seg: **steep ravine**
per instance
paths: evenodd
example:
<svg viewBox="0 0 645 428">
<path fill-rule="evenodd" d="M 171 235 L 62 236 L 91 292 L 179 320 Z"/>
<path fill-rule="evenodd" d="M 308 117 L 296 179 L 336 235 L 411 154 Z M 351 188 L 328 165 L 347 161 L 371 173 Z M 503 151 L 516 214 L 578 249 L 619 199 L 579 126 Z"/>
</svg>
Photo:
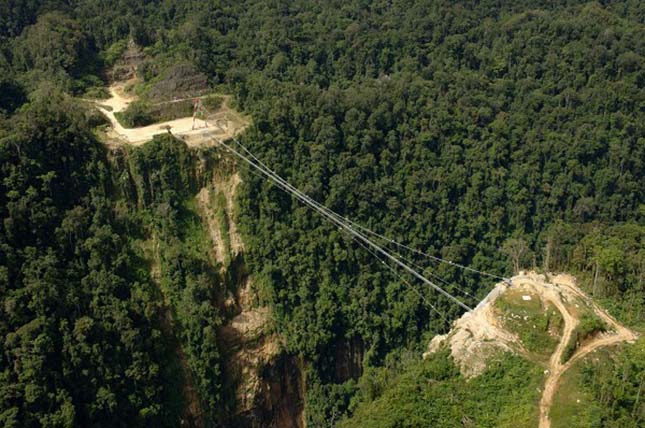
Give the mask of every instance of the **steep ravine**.
<svg viewBox="0 0 645 428">
<path fill-rule="evenodd" d="M 153 232 L 140 243 L 149 265 L 151 278 L 159 285 L 166 316 L 160 322 L 160 328 L 174 346 L 182 370 L 184 409 L 181 425 L 196 428 L 213 426 L 299 428 L 304 426 L 304 398 L 305 380 L 303 372 L 304 362 L 298 357 L 283 352 L 282 341 L 273 324 L 270 307 L 260 305 L 252 277 L 247 271 L 244 261 L 244 244 L 235 221 L 235 198 L 240 179 L 231 162 L 215 149 L 201 149 L 189 148 L 176 141 L 165 139 L 160 144 L 170 144 L 173 159 L 164 167 L 160 162 L 141 161 L 139 150 L 145 151 L 146 147 L 137 148 L 123 147 L 111 149 L 109 155 L 112 167 L 117 205 L 125 203 L 135 210 L 147 210 L 148 215 L 163 212 L 163 203 L 155 207 L 153 201 L 171 185 L 157 177 L 168 173 L 155 170 L 175 166 L 179 171 L 174 172 L 181 184 L 175 184 L 172 191 L 185 194 L 185 205 L 192 208 L 201 225 L 204 240 L 209 248 L 204 258 L 209 260 L 210 270 L 220 277 L 221 282 L 213 302 L 221 318 L 217 333 L 222 389 L 221 393 L 224 411 L 218 411 L 217 420 L 209 420 L 205 400 L 199 396 L 184 349 L 176 331 L 178 324 L 173 313 L 172 295 L 161 284 L 162 260 L 160 238 Z M 144 156 L 162 158 L 168 155 L 149 153 Z"/>
<path fill-rule="evenodd" d="M 238 172 L 212 171 L 212 180 L 199 190 L 197 197 L 198 212 L 212 240 L 214 257 L 221 266 L 222 272 L 232 281 L 219 305 L 227 317 L 219 332 L 220 346 L 224 356 L 225 390 L 231 404 L 228 419 L 231 426 L 250 427 L 302 428 L 302 374 L 298 358 L 285 355 L 281 348 L 281 336 L 274 331 L 270 308 L 260 305 L 252 278 L 246 271 L 244 263 L 244 244 L 235 222 L 235 199 L 237 189 L 241 181 Z"/>
</svg>

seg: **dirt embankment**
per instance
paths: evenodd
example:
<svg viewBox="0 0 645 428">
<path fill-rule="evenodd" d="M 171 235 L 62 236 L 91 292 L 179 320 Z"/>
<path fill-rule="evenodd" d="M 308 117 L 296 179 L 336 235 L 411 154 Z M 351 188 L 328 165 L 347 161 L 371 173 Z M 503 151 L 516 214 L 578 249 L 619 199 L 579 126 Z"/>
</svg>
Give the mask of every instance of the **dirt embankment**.
<svg viewBox="0 0 645 428">
<path fill-rule="evenodd" d="M 516 336 L 502 328 L 494 314 L 493 304 L 498 295 L 504 292 L 506 288 L 506 283 L 500 283 L 491 292 L 474 310 L 465 314 L 453 324 L 453 328 L 449 334 L 437 336 L 433 338 L 424 357 L 440 349 L 444 344 L 448 346 L 454 359 L 463 375 L 467 377 L 472 377 L 480 374 L 485 370 L 488 359 L 499 352 L 515 352 L 517 340 Z"/>
<path fill-rule="evenodd" d="M 468 377 L 476 376 L 485 370 L 490 357 L 501 352 L 512 352 L 532 359 L 516 334 L 504 328 L 494 308 L 496 300 L 510 289 L 531 295 L 538 295 L 545 307 L 548 302 L 556 307 L 562 316 L 563 324 L 560 340 L 546 363 L 536 362 L 545 366 L 545 380 L 539 407 L 539 428 L 550 428 L 551 424 L 549 413 L 562 376 L 574 363 L 600 347 L 635 341 L 637 337 L 633 332 L 624 327 L 597 305 L 577 287 L 574 278 L 568 275 L 556 275 L 549 281 L 545 276 L 530 272 L 512 278 L 512 287 L 502 282 L 497 284 L 491 293 L 472 311 L 465 314 L 453 324 L 453 328 L 449 334 L 435 337 L 430 343 L 426 355 L 435 352 L 444 346 L 448 346 L 455 361 L 464 375 Z M 562 357 L 580 320 L 581 313 L 576 302 L 582 302 L 608 325 L 608 331 L 591 337 L 577 349 L 568 361 L 562 363 Z"/>
</svg>

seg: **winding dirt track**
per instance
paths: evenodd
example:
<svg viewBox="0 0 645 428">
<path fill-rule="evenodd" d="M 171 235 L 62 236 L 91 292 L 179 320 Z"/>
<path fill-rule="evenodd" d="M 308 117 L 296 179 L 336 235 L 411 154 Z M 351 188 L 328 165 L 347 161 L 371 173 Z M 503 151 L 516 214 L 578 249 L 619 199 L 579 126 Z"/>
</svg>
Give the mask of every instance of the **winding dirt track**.
<svg viewBox="0 0 645 428">
<path fill-rule="evenodd" d="M 555 305 L 562 315 L 564 322 L 563 334 L 561 339 L 549 361 L 547 378 L 546 378 L 542 397 L 540 403 L 540 419 L 539 428 L 545 428 L 550 427 L 550 420 L 548 416 L 552 403 L 553 398 L 557 389 L 560 378 L 565 369 L 561 364 L 561 358 L 566 346 L 569 342 L 573 332 L 579 321 L 573 317 L 559 299 L 547 299 Z"/>
<path fill-rule="evenodd" d="M 539 405 L 539 428 L 551 428 L 551 422 L 549 414 L 563 375 L 577 362 L 598 348 L 614 345 L 623 342 L 635 342 L 637 335 L 620 324 L 577 287 L 575 280 L 572 276 L 562 274 L 548 278 L 544 275 L 533 272 L 522 272 L 511 279 L 512 285 L 501 282 L 480 302 L 474 310 L 466 313 L 453 323 L 451 331 L 444 335 L 435 336 L 429 344 L 424 358 L 444 347 L 448 347 L 455 362 L 464 376 L 468 378 L 482 373 L 485 369 L 490 355 L 495 355 L 500 350 L 522 355 L 529 360 L 541 365 L 546 369 L 543 389 Z M 546 363 L 525 349 L 518 335 L 506 328 L 495 308 L 495 302 L 506 292 L 511 290 L 526 293 L 529 301 L 533 295 L 540 299 L 545 308 L 553 304 L 561 314 L 564 323 L 559 343 Z M 562 363 L 562 357 L 580 320 L 583 310 L 576 309 L 582 307 L 586 311 L 592 311 L 608 325 L 608 332 L 597 335 L 587 340 L 580 346 L 566 363 Z"/>
<path fill-rule="evenodd" d="M 550 293 L 545 294 L 545 298 L 552 302 L 560 311 L 564 320 L 564 329 L 562 338 L 549 362 L 548 372 L 540 404 L 539 428 L 551 428 L 549 413 L 562 376 L 573 364 L 598 348 L 613 345 L 625 341 L 630 342 L 636 340 L 636 335 L 631 331 L 620 325 L 617 321 L 598 306 L 590 299 L 575 285 L 575 281 L 571 276 L 559 275 L 553 279 L 553 283 L 574 295 L 590 302 L 595 313 L 606 322 L 609 327 L 616 332 L 599 335 L 579 348 L 565 364 L 561 363 L 562 355 L 579 320 L 571 314 L 560 298 L 553 298 Z"/>
</svg>

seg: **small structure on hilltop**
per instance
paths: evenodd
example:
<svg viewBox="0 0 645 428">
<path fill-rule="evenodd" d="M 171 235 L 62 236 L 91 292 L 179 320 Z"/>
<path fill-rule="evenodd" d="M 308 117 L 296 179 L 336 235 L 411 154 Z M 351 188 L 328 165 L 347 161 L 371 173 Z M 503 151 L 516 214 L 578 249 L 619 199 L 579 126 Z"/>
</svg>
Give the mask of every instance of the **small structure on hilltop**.
<svg viewBox="0 0 645 428">
<path fill-rule="evenodd" d="M 193 101 L 193 107 L 192 130 L 195 130 L 195 125 L 196 119 L 202 120 L 204 123 L 206 128 L 208 128 L 208 123 L 206 120 L 206 116 L 207 114 L 204 106 L 202 100 L 197 96 Z"/>
</svg>

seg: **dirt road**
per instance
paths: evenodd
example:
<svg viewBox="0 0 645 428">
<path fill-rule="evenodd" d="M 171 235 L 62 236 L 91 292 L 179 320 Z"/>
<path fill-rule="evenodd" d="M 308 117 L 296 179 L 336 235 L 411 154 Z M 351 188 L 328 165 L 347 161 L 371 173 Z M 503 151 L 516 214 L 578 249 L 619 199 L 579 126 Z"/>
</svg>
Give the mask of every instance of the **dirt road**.
<svg viewBox="0 0 645 428">
<path fill-rule="evenodd" d="M 546 298 L 552 302 L 560 311 L 564 320 L 564 329 L 562 338 L 549 362 L 548 372 L 540 403 L 540 409 L 539 428 L 551 428 L 549 413 L 562 376 L 574 363 L 583 358 L 591 352 L 601 347 L 613 345 L 622 342 L 628 342 L 636 340 L 636 335 L 621 325 L 612 317 L 603 310 L 590 299 L 577 287 L 573 278 L 569 276 L 559 275 L 554 278 L 553 283 L 572 294 L 590 302 L 595 313 L 604 320 L 615 333 L 608 333 L 597 336 L 580 347 L 565 364 L 561 363 L 563 353 L 579 320 L 571 314 L 560 297 L 553 299 L 553 295 L 545 294 Z"/>
<path fill-rule="evenodd" d="M 197 119 L 193 125 L 193 117 L 187 117 L 137 128 L 124 128 L 115 117 L 115 113 L 125 110 L 136 99 L 124 92 L 125 83 L 117 83 L 108 88 L 112 98 L 95 102 L 96 106 L 108 119 L 113 127 L 108 136 L 114 141 L 127 143 L 133 145 L 140 145 L 152 139 L 154 135 L 161 134 L 169 132 L 185 140 L 188 145 L 204 145 L 211 141 L 215 144 L 213 137 L 217 139 L 228 139 L 243 129 L 245 125 L 237 120 L 229 120 L 232 118 L 239 119 L 239 115 L 235 114 L 228 106 L 226 97 L 221 108 L 216 112 L 208 117 L 209 125 L 205 121 Z M 223 129 L 213 125 L 217 120 L 218 124 L 221 118 L 226 124 Z"/>
<path fill-rule="evenodd" d="M 456 320 L 449 334 L 435 336 L 430 343 L 424 358 L 447 345 L 455 362 L 465 377 L 472 377 L 482 373 L 486 369 L 489 357 L 501 351 L 508 351 L 521 355 L 532 361 L 544 365 L 546 377 L 539 406 L 539 428 L 550 428 L 551 424 L 549 413 L 563 374 L 576 362 L 600 347 L 609 346 L 622 342 L 636 340 L 637 336 L 632 332 L 621 325 L 597 305 L 576 286 L 574 277 L 566 275 L 557 275 L 550 281 L 543 275 L 531 272 L 514 276 L 510 287 L 504 282 L 498 284 L 474 310 L 464 314 L 460 319 Z M 537 295 L 545 308 L 552 304 L 560 312 L 563 320 L 563 327 L 558 344 L 546 363 L 534 360 L 535 356 L 526 350 L 518 336 L 506 328 L 495 308 L 496 300 L 509 290 L 522 291 L 529 295 Z M 576 310 L 578 303 L 589 304 L 588 308 L 593 311 L 606 322 L 611 332 L 596 336 L 585 342 L 566 363 L 562 364 L 562 356 L 566 349 L 579 322 L 580 311 Z"/>
</svg>

